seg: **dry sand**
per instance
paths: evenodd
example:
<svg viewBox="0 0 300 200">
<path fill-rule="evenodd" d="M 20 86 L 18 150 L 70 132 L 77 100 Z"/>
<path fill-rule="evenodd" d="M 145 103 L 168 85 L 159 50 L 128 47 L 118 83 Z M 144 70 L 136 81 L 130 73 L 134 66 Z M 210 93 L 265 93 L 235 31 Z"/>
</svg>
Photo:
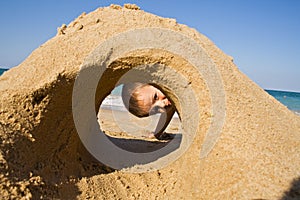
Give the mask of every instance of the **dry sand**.
<svg viewBox="0 0 300 200">
<path fill-rule="evenodd" d="M 58 35 L 39 47 L 20 65 L 4 73 L 0 78 L 0 199 L 149 199 L 295 199 L 299 199 L 300 167 L 300 118 L 286 108 L 265 92 L 239 71 L 230 58 L 214 45 L 209 39 L 187 26 L 178 24 L 174 19 L 166 19 L 142 11 L 133 5 L 115 6 L 100 8 L 88 14 L 83 14 L 68 25 L 63 25 L 58 31 Z M 226 118 L 220 137 L 208 156 L 200 160 L 199 155 L 210 122 L 214 117 L 210 112 L 211 102 L 207 85 L 193 70 L 190 63 L 186 62 L 178 55 L 158 50 L 149 51 L 131 52 L 113 63 L 109 74 L 118 76 L 118 71 L 143 63 L 154 62 L 170 66 L 187 76 L 193 88 L 202 92 L 197 104 L 202 108 L 199 114 L 201 124 L 191 146 L 180 158 L 163 169 L 142 173 L 127 173 L 112 169 L 100 163 L 89 154 L 81 142 L 75 129 L 72 112 L 72 91 L 76 75 L 88 55 L 95 50 L 98 45 L 114 35 L 125 31 L 149 27 L 169 29 L 185 35 L 200 45 L 204 53 L 217 67 L 221 75 L 226 95 Z M 175 97 L 173 105 L 180 105 Z M 175 82 L 171 77 L 163 76 L 168 80 Z M 149 142 L 140 139 L 141 143 Z M 185 129 L 189 122 L 185 121 Z M 167 95 L 173 95 L 165 91 Z"/>
</svg>

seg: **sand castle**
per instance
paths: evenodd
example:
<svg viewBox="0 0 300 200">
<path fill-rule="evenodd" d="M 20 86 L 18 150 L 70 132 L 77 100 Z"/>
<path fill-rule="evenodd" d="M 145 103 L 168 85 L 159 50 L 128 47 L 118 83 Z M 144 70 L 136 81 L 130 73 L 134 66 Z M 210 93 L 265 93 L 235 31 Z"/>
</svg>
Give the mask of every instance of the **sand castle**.
<svg viewBox="0 0 300 200">
<path fill-rule="evenodd" d="M 299 198 L 300 156 L 300 118 L 270 96 L 237 69 L 231 57 L 225 54 L 207 38 L 193 29 L 177 23 L 176 20 L 163 18 L 144 12 L 134 5 L 113 6 L 100 8 L 88 14 L 84 13 L 68 25 L 63 25 L 58 30 L 57 35 L 38 48 L 21 64 L 0 76 L 0 94 L 1 98 L 0 111 L 0 198 L 7 199 L 15 197 L 27 199 L 33 198 L 88 199 L 278 199 Z M 98 161 L 97 156 L 93 155 L 94 147 L 83 146 L 91 139 L 82 137 L 81 133 L 92 129 L 95 124 L 96 111 L 104 98 L 108 95 L 122 77 L 129 71 L 135 72 L 128 80 L 148 80 L 160 87 L 172 100 L 179 112 L 183 128 L 181 146 L 160 157 L 152 157 L 143 163 L 138 159 L 124 165 L 124 169 L 115 155 L 111 155 L 112 160 L 106 165 Z M 109 154 L 109 149 L 103 156 Z"/>
</svg>

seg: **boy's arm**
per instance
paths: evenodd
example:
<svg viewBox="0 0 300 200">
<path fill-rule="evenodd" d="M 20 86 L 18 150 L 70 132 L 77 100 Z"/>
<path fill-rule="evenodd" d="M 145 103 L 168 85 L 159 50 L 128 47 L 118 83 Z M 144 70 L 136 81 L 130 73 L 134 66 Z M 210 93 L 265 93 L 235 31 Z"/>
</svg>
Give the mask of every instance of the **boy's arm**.
<svg viewBox="0 0 300 200">
<path fill-rule="evenodd" d="M 163 133 L 166 128 L 170 122 L 175 112 L 175 106 L 174 108 L 173 106 L 168 109 L 166 109 L 166 111 L 162 113 L 161 114 L 156 128 L 154 134 L 156 138 L 159 138 Z"/>
</svg>

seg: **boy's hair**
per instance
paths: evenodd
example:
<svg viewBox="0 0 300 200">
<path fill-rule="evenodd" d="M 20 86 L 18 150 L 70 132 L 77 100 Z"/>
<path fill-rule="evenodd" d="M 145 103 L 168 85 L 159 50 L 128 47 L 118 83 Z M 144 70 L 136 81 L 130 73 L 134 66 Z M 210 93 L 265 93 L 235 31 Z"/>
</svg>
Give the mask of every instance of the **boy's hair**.
<svg viewBox="0 0 300 200">
<path fill-rule="evenodd" d="M 122 92 L 122 99 L 125 106 L 128 110 L 129 112 L 138 117 L 145 117 L 149 116 L 149 114 L 150 106 L 145 105 L 141 105 L 139 102 L 139 94 L 138 90 L 144 87 L 150 85 L 148 84 L 137 82 L 134 83 L 127 83 L 123 85 Z"/>
</svg>

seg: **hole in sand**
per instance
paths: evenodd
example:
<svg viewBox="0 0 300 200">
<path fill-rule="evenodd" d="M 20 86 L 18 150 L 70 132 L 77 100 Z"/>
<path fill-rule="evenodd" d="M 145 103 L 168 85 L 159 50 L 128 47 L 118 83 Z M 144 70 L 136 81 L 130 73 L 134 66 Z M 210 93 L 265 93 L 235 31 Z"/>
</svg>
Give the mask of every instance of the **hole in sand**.
<svg viewBox="0 0 300 200">
<path fill-rule="evenodd" d="M 166 146 L 170 141 L 175 140 L 178 145 L 174 145 L 172 151 L 173 151 L 179 148 L 182 139 L 181 132 L 181 122 L 176 111 L 170 122 L 165 130 L 164 136 L 160 139 L 152 138 L 148 136 L 154 132 L 157 126 L 161 113 L 154 114 L 147 117 L 138 117 L 130 113 L 126 108 L 123 102 L 122 97 L 122 93 L 123 83 L 113 89 L 109 95 L 104 99 L 100 107 L 97 118 L 101 129 L 109 139 L 113 143 L 120 148 L 124 150 L 136 153 L 143 153 L 152 152 L 162 148 Z"/>
</svg>

